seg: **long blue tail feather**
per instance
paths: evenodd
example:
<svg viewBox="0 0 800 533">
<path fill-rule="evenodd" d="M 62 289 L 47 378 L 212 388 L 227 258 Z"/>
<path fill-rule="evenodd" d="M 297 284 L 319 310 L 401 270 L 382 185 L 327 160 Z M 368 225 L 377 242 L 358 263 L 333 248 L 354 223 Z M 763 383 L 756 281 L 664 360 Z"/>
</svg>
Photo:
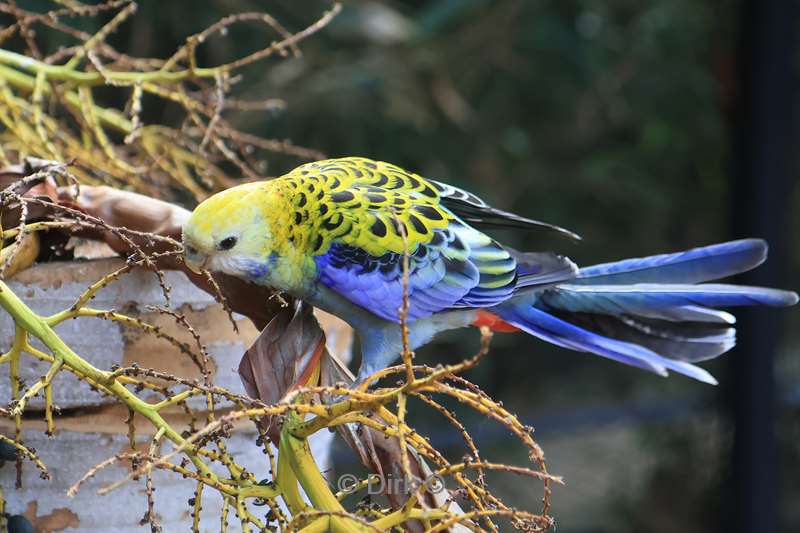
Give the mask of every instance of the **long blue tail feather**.
<svg viewBox="0 0 800 533">
<path fill-rule="evenodd" d="M 575 284 L 620 284 L 651 283 L 694 284 L 719 279 L 750 270 L 763 263 L 767 256 L 768 246 L 763 239 L 743 239 L 688 250 L 681 252 L 630 259 L 596 265 L 579 269 L 578 278 L 569 282 Z"/>
<path fill-rule="evenodd" d="M 693 323 L 664 321 L 630 316 L 616 316 L 586 313 L 564 313 L 553 311 L 554 315 L 562 318 L 570 323 L 606 337 L 642 346 L 666 358 L 693 363 L 715 358 L 731 349 L 736 343 L 736 330 L 732 327 L 726 327 L 718 323 L 697 322 Z"/>
<path fill-rule="evenodd" d="M 664 375 L 671 370 L 707 383 L 717 383 L 711 375 L 690 363 L 715 358 L 735 346 L 734 316 L 714 308 L 750 305 L 787 306 L 796 304 L 799 298 L 795 292 L 759 287 L 702 283 L 747 271 L 761 264 L 766 258 L 767 244 L 761 239 L 745 239 L 674 253 L 603 264 L 580 269 L 576 278 L 545 288 L 533 288 L 521 292 L 511 300 L 491 309 L 495 314 L 526 332 L 563 347 L 592 353 Z"/>
<path fill-rule="evenodd" d="M 716 380 L 705 370 L 685 362 L 665 358 L 642 346 L 606 337 L 577 326 L 535 307 L 522 304 L 500 306 L 495 310 L 501 318 L 527 332 L 544 340 L 573 350 L 590 352 L 620 362 L 654 372 L 666 377 L 669 369 L 709 384 L 717 384 Z"/>
<path fill-rule="evenodd" d="M 745 306 L 753 305 L 780 306 L 793 305 L 797 300 L 797 295 L 792 292 L 766 288 L 720 284 L 677 285 L 648 283 L 629 285 L 579 285 L 565 284 L 543 291 L 539 298 L 540 303 L 552 308 L 576 312 L 594 312 L 613 315 L 626 314 L 677 321 L 697 321 L 697 308 Z"/>
</svg>

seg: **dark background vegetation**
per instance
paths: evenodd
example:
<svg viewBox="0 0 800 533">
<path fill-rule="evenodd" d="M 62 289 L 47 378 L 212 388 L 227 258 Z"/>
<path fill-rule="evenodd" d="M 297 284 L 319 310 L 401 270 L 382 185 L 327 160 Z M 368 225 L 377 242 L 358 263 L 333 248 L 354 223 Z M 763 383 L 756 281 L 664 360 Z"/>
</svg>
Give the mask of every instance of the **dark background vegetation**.
<svg viewBox="0 0 800 533">
<path fill-rule="evenodd" d="M 302 45 L 303 58 L 260 63 L 246 72 L 238 96 L 281 99 L 286 103 L 268 114 L 252 113 L 231 117 L 241 128 L 315 148 L 330 156 L 360 155 L 390 161 L 430 177 L 470 189 L 499 207 L 568 227 L 585 237 L 578 245 L 538 234 L 497 234 L 507 242 L 521 249 L 555 249 L 584 264 L 682 249 L 749 235 L 771 238 L 775 266 L 757 281 L 787 288 L 800 288 L 800 194 L 795 123 L 798 18 L 786 2 L 747 2 L 700 0 L 436 0 L 351 2 L 328 29 Z M 799 531 L 800 521 L 800 312 L 770 310 L 748 315 L 739 330 L 743 346 L 707 365 L 723 384 L 715 389 L 680 376 L 664 379 L 595 357 L 558 349 L 521 335 L 496 337 L 490 357 L 470 377 L 531 424 L 549 459 L 550 471 L 566 476 L 566 487 L 555 489 L 553 510 L 560 532 L 604 532 Z M 139 14 L 110 40 L 118 49 L 137 56 L 167 57 L 190 35 L 224 15 L 245 10 L 267 10 L 291 30 L 302 29 L 330 5 L 324 1 L 217 1 L 199 2 L 141 2 Z M 212 65 L 263 46 L 263 30 L 241 26 L 234 35 L 207 43 L 202 59 Z M 423 349 L 418 356 L 428 361 L 457 360 L 475 350 L 477 335 L 457 333 Z M 524 450 L 508 446 L 508 436 L 477 419 L 471 427 L 487 457 L 524 460 Z M 523 508 L 537 508 L 541 495 L 534 485 L 504 479 L 501 493 Z M 464 453 L 457 439 L 436 420 L 419 420 L 453 455 Z M 268 174 L 279 175 L 302 161 L 278 154 L 269 159 Z M 149 107 L 150 118 L 169 119 L 170 108 Z"/>
</svg>

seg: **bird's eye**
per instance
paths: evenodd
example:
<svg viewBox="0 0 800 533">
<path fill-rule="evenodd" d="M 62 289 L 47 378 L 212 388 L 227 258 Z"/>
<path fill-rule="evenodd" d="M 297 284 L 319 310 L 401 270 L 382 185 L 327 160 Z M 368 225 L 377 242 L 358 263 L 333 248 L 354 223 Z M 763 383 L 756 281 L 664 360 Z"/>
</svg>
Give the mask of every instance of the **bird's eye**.
<svg viewBox="0 0 800 533">
<path fill-rule="evenodd" d="M 237 237 L 230 236 L 221 240 L 218 244 L 218 248 L 223 251 L 232 249 L 237 243 Z"/>
<path fill-rule="evenodd" d="M 197 253 L 197 249 L 192 246 L 188 245 L 186 245 L 185 248 L 185 253 L 188 255 L 196 255 Z"/>
</svg>

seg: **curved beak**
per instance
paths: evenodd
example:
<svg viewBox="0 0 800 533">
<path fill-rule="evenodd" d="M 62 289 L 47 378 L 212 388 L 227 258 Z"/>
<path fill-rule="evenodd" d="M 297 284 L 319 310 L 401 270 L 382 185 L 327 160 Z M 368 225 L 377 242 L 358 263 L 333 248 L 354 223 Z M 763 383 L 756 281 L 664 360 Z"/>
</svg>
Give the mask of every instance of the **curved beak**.
<svg viewBox="0 0 800 533">
<path fill-rule="evenodd" d="M 184 261 L 188 269 L 197 274 L 201 274 L 205 266 L 205 260 L 201 263 L 197 263 L 188 259 L 189 258 L 184 258 Z"/>
<path fill-rule="evenodd" d="M 194 251 L 191 253 L 186 249 L 183 256 L 184 262 L 188 269 L 197 274 L 201 274 L 208 261 L 208 256 L 198 251 Z"/>
</svg>

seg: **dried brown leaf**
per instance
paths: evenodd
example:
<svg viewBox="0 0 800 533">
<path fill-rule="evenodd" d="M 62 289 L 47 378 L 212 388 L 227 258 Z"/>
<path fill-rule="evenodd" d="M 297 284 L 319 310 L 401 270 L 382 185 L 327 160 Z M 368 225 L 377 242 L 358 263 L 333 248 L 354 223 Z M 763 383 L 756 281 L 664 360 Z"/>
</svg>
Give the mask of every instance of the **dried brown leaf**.
<svg viewBox="0 0 800 533">
<path fill-rule="evenodd" d="M 280 311 L 267 325 L 253 344 L 245 353 L 239 365 L 239 373 L 248 394 L 268 404 L 278 404 L 287 393 L 299 386 L 305 385 L 319 363 L 319 359 L 325 349 L 325 339 L 323 331 L 314 317 L 312 307 L 298 301 Z M 265 419 L 263 423 L 271 438 L 278 440 L 272 420 Z"/>
</svg>

